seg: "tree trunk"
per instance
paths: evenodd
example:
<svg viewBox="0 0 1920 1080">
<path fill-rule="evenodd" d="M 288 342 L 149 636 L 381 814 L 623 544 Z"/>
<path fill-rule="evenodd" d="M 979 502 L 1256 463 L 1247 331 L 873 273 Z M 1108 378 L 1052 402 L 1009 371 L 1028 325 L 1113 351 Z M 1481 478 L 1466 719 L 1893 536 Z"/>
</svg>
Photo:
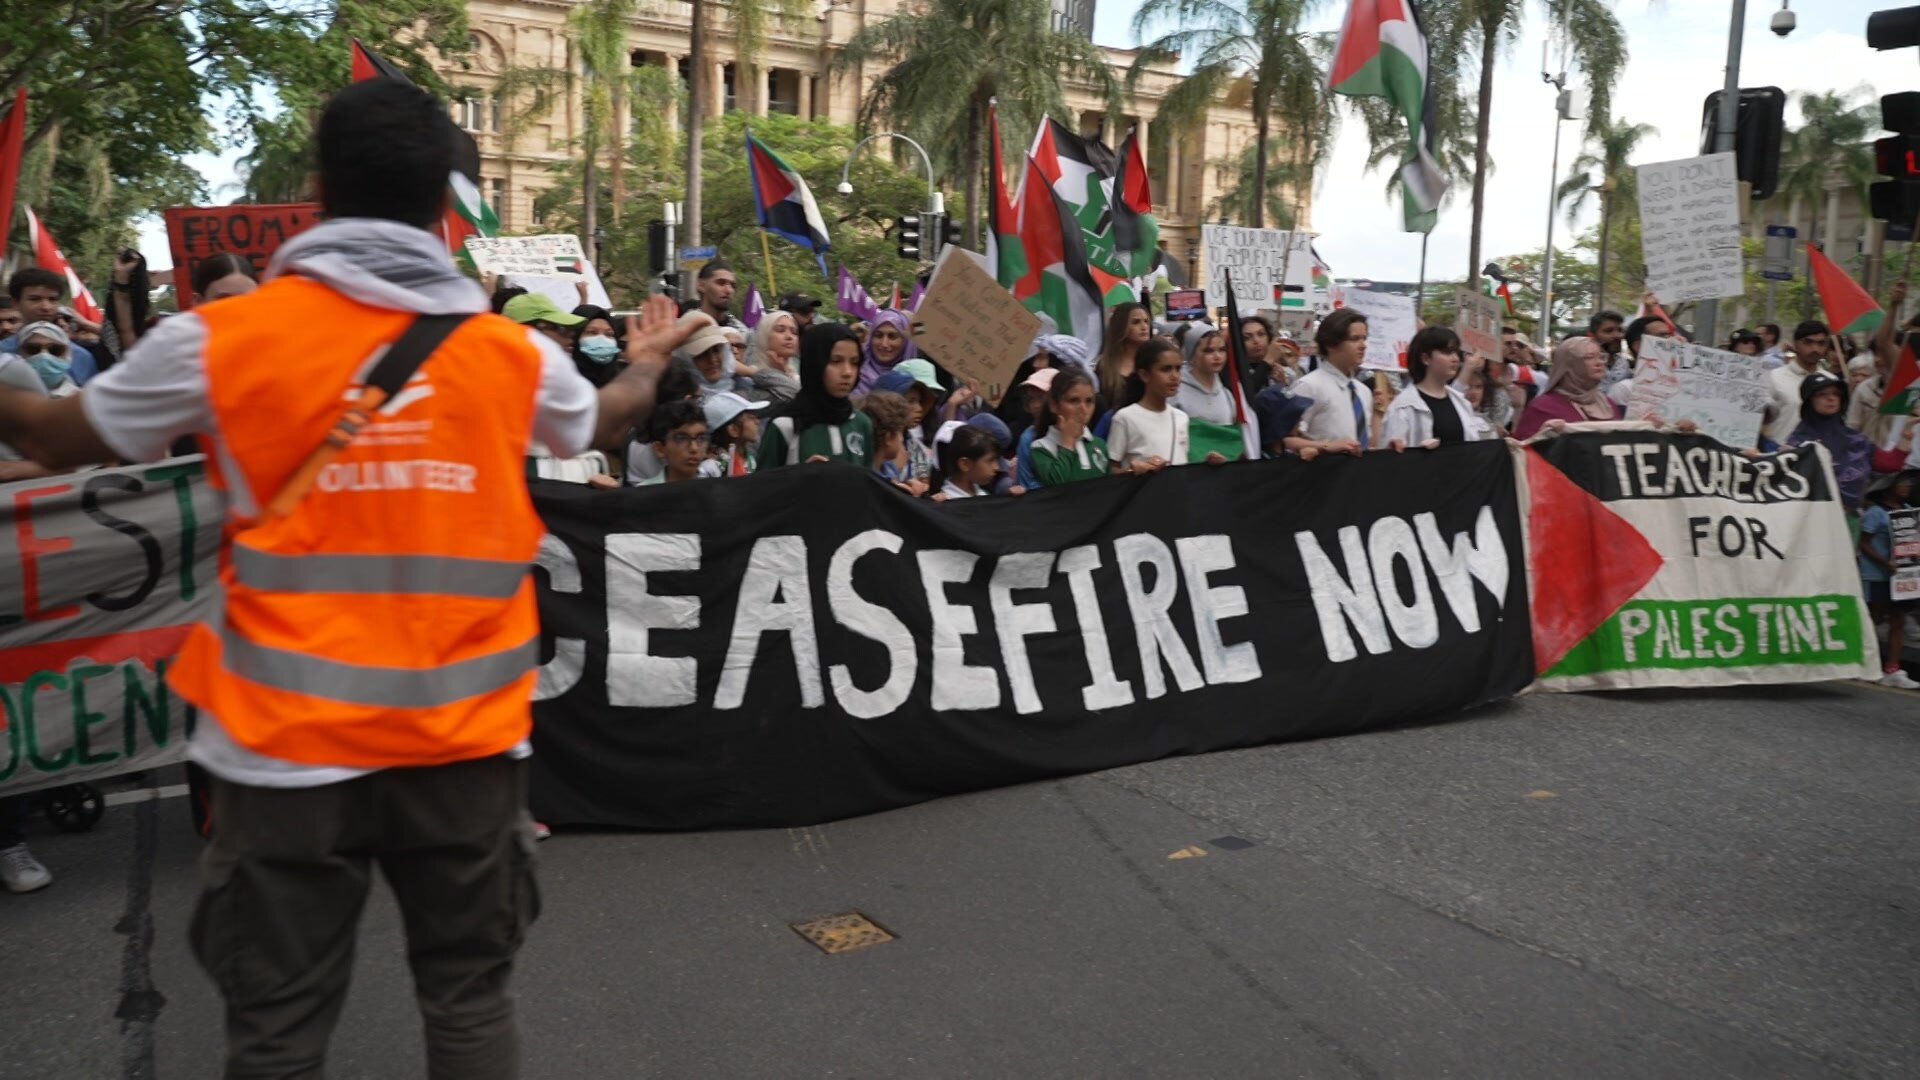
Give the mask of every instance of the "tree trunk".
<svg viewBox="0 0 1920 1080">
<path fill-rule="evenodd" d="M 1490 129 L 1490 112 L 1493 89 L 1494 68 L 1497 60 L 1498 24 L 1488 25 L 1483 20 L 1481 65 L 1477 104 L 1475 164 L 1472 197 L 1468 288 L 1479 289 L 1482 266 L 1482 235 L 1485 212 L 1485 191 L 1488 166 Z"/>
<path fill-rule="evenodd" d="M 687 246 L 697 246 L 701 243 L 702 185 L 702 162 L 706 100 L 707 65 L 705 43 L 705 0 L 691 0 L 691 27 L 689 53 L 690 78 L 688 102 L 686 188 L 682 226 Z M 677 253 L 668 252 L 670 266 L 678 266 Z"/>
<path fill-rule="evenodd" d="M 1254 105 L 1256 125 L 1256 157 L 1254 165 L 1253 190 L 1249 216 L 1251 228 L 1264 228 L 1268 165 L 1268 148 L 1270 133 L 1270 103 L 1263 96 L 1257 95 Z"/>
<path fill-rule="evenodd" d="M 981 242 L 981 218 L 983 157 L 981 144 L 985 127 L 985 107 L 977 91 L 969 105 L 966 156 L 966 175 L 965 196 L 967 203 L 967 235 L 969 248 L 977 252 L 986 250 Z"/>
<path fill-rule="evenodd" d="M 610 179 L 611 186 L 609 215 L 612 223 L 616 228 L 620 225 L 625 194 L 624 164 L 628 119 L 626 115 L 626 86 L 631 66 L 629 60 L 615 76 L 610 89 L 612 118 L 609 125 Z"/>
<path fill-rule="evenodd" d="M 1606 309 L 1606 296 L 1608 281 L 1609 254 L 1612 193 L 1608 191 L 1602 191 L 1602 219 L 1600 228 L 1597 267 L 1598 282 L 1596 288 L 1595 313 Z"/>
<path fill-rule="evenodd" d="M 595 252 L 594 240 L 598 230 L 598 205 L 596 156 L 600 123 L 592 89 L 588 87 L 585 92 L 583 124 L 583 195 L 581 225 L 583 250 L 591 254 Z"/>
</svg>

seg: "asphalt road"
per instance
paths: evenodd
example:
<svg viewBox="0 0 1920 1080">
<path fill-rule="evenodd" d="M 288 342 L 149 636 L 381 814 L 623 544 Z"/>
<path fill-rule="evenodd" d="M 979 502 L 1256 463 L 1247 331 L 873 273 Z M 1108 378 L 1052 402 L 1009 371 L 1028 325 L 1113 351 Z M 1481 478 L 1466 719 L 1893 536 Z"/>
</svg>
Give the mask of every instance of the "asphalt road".
<svg viewBox="0 0 1920 1080">
<path fill-rule="evenodd" d="M 563 834 L 542 847 L 545 914 L 523 956 L 519 983 L 528 1077 L 1627 1077 L 1915 1076 L 1920 1059 L 1920 697 L 1855 684 L 1755 691 L 1534 697 L 1457 722 L 1148 764 L 1081 778 L 995 791 L 811 829 L 685 835 Z M 0 1074 L 11 1079 L 216 1076 L 220 1055 L 219 1005 L 183 942 L 197 855 L 180 798 L 115 807 L 92 834 L 34 836 L 34 849 L 59 877 L 49 891 L 0 901 Z M 356 982 L 334 1045 L 330 1076 L 404 1078 L 423 1073 L 392 901 L 378 894 L 363 925 Z M 830 957 L 788 924 L 852 910 L 864 913 L 898 939 Z M 138 948 L 142 909 L 153 923 L 151 955 Z"/>
</svg>

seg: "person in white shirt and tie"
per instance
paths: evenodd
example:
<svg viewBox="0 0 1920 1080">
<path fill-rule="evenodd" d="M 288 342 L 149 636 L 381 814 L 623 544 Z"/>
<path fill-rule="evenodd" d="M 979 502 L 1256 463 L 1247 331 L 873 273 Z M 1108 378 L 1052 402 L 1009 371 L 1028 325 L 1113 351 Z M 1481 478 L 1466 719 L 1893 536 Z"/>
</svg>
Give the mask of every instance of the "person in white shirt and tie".
<svg viewBox="0 0 1920 1080">
<path fill-rule="evenodd" d="M 1287 440 L 1287 448 L 1296 452 L 1311 447 L 1323 453 L 1359 454 L 1369 449 L 1373 394 L 1364 381 L 1355 378 L 1367 349 L 1368 328 L 1365 316 L 1352 308 L 1340 308 L 1325 318 L 1316 330 L 1315 339 L 1323 363 L 1293 386 L 1293 392 L 1314 400 L 1303 418 L 1298 435 Z"/>
</svg>

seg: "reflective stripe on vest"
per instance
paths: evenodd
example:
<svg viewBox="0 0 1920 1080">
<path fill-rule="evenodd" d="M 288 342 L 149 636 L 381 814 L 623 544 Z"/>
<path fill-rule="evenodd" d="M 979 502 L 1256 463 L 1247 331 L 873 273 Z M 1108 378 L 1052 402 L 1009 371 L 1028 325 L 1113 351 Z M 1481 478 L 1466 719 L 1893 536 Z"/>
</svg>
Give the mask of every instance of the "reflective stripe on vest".
<svg viewBox="0 0 1920 1080">
<path fill-rule="evenodd" d="M 361 594 L 454 595 L 490 599 L 509 599 L 517 593 L 530 570 L 527 562 L 421 555 L 345 554 L 276 554 L 237 543 L 231 547 L 235 582 L 256 589 L 280 592 Z"/>
<path fill-rule="evenodd" d="M 271 688 L 358 705 L 404 708 L 430 708 L 448 705 L 508 686 L 538 665 L 539 636 L 507 649 L 432 668 L 415 669 L 370 666 L 320 658 L 308 654 L 262 645 L 223 625 L 221 632 L 225 666 L 235 674 Z"/>
</svg>

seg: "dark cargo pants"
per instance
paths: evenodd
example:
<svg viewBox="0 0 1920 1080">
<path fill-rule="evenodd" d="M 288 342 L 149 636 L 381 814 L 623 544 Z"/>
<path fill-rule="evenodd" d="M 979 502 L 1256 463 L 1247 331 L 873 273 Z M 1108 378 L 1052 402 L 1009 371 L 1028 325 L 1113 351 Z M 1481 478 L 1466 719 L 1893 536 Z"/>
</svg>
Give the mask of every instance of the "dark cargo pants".
<svg viewBox="0 0 1920 1080">
<path fill-rule="evenodd" d="M 428 1072 L 435 1080 L 512 1078 L 519 1075 L 518 1036 L 508 984 L 514 955 L 538 911 L 531 821 L 525 810 L 527 764 L 497 757 L 433 767 L 390 769 L 342 783 L 299 789 L 263 788 L 213 780 L 213 839 L 202 861 L 202 891 L 190 928 L 194 951 L 225 997 L 229 1078 L 322 1076 L 327 1042 L 343 1005 L 351 973 L 357 925 L 377 864 L 399 902 L 427 1045 Z"/>
</svg>

